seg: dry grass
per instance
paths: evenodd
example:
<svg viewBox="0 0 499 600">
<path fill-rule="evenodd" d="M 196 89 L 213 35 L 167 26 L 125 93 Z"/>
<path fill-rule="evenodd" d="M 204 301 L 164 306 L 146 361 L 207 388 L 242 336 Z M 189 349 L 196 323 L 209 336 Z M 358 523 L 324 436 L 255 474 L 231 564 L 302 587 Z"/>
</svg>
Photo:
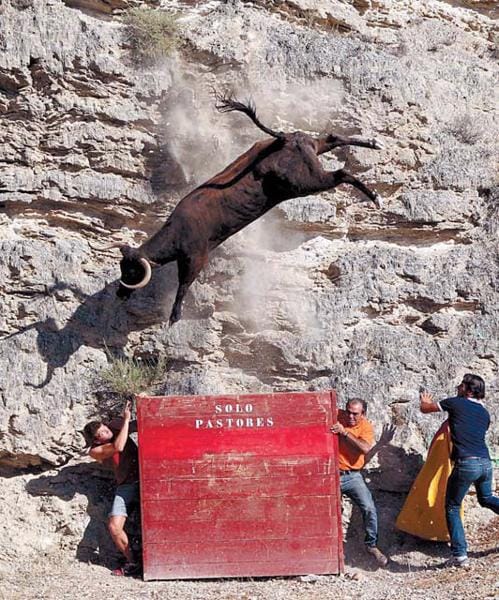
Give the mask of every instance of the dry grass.
<svg viewBox="0 0 499 600">
<path fill-rule="evenodd" d="M 457 117 L 449 127 L 448 131 L 455 139 L 464 144 L 474 145 L 482 140 L 485 136 L 485 126 L 467 113 L 458 117 Z"/>
<path fill-rule="evenodd" d="M 115 358 L 108 353 L 109 366 L 100 372 L 100 379 L 106 386 L 113 393 L 125 396 L 133 395 L 143 392 L 151 392 L 155 384 L 159 382 L 164 375 L 165 366 L 163 361 L 148 361 L 144 359 L 140 359 L 124 357 Z"/>
<path fill-rule="evenodd" d="M 132 50 L 134 61 L 141 64 L 150 64 L 170 55 L 180 44 L 180 30 L 177 20 L 180 15 L 174 13 L 142 7 L 129 9 L 125 14 L 124 22 L 127 26 L 127 38 Z"/>
</svg>

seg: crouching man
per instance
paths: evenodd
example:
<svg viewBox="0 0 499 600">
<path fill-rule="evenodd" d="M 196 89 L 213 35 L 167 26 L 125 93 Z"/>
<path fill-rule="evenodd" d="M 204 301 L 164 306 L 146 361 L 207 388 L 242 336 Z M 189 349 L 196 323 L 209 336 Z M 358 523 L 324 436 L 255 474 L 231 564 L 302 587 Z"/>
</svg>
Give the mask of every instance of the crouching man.
<svg viewBox="0 0 499 600">
<path fill-rule="evenodd" d="M 365 462 L 365 455 L 374 447 L 374 432 L 371 424 L 366 417 L 366 402 L 359 399 L 352 399 L 346 405 L 345 410 L 338 410 L 338 422 L 332 426 L 331 431 L 339 436 L 339 453 L 340 487 L 341 493 L 351 499 L 361 510 L 365 531 L 365 543 L 366 551 L 375 559 L 379 566 L 387 566 L 388 558 L 377 548 L 378 530 L 378 520 L 376 507 L 372 495 L 365 482 L 361 472 Z"/>
<path fill-rule="evenodd" d="M 83 433 L 88 446 L 90 446 L 89 455 L 94 459 L 108 466 L 113 469 L 117 485 L 113 503 L 109 516 L 108 529 L 115 545 L 125 558 L 126 562 L 124 566 L 113 571 L 112 575 L 137 575 L 140 571 L 140 565 L 133 557 L 128 538 L 124 528 L 126 520 L 132 507 L 139 502 L 139 482 L 138 449 L 135 443 L 129 436 L 131 415 L 130 402 L 127 402 L 123 412 L 123 418 L 111 422 L 107 424 L 101 421 L 91 421 L 84 428 Z"/>
</svg>

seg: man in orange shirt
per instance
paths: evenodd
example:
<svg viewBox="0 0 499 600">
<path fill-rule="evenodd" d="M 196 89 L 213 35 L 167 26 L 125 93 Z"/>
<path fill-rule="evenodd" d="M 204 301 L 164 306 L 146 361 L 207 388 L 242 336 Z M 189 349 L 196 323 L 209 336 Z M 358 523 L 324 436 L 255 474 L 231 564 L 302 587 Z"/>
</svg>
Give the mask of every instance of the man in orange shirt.
<svg viewBox="0 0 499 600">
<path fill-rule="evenodd" d="M 374 446 L 374 433 L 372 425 L 365 416 L 366 410 L 366 402 L 359 399 L 352 399 L 347 402 L 345 409 L 338 412 L 338 422 L 332 426 L 331 431 L 339 435 L 339 453 L 340 487 L 341 493 L 345 495 L 358 505 L 362 514 L 365 530 L 365 540 L 366 550 L 377 562 L 381 566 L 387 566 L 388 558 L 377 548 L 378 526 L 377 511 L 371 494 L 363 478 L 361 471 L 365 462 L 365 456 Z"/>
</svg>

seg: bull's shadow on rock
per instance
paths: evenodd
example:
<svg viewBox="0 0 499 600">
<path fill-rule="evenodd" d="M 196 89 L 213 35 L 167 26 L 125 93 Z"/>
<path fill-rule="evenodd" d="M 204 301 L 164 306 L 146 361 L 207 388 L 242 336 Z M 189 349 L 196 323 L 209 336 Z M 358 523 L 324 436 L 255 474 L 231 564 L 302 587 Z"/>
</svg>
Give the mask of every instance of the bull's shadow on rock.
<svg viewBox="0 0 499 600">
<path fill-rule="evenodd" d="M 65 502 L 77 501 L 77 496 L 85 496 L 86 516 L 74 511 L 73 507 L 68 507 L 68 512 L 74 520 L 56 528 L 63 538 L 67 536 L 72 541 L 75 537 L 82 536 L 76 547 L 76 558 L 83 562 L 97 564 L 110 568 L 115 567 L 122 557 L 115 548 L 107 528 L 107 517 L 113 498 L 115 485 L 112 474 L 95 463 L 82 463 L 61 468 L 56 475 L 42 475 L 29 481 L 26 486 L 27 492 L 34 497 L 56 497 Z M 140 516 L 138 506 L 127 519 L 126 528 L 134 552 L 140 553 L 141 544 L 140 525 Z M 61 544 L 68 545 L 62 538 Z"/>
<path fill-rule="evenodd" d="M 119 299 L 116 294 L 119 282 L 112 282 L 103 289 L 90 296 L 86 296 L 77 288 L 59 283 L 47 289 L 47 294 L 57 298 L 57 294 L 66 291 L 72 292 L 81 303 L 62 328 L 58 328 L 54 317 L 49 316 L 45 320 L 32 323 L 5 337 L 1 341 L 6 342 L 25 332 L 33 329 L 37 331 L 37 346 L 39 354 L 47 365 L 46 378 L 40 383 L 33 382 L 28 385 L 37 388 L 42 388 L 50 382 L 56 369 L 64 367 L 75 352 L 82 346 L 105 349 L 118 356 L 127 342 L 128 335 L 134 331 L 138 331 L 160 323 L 166 323 L 171 308 L 178 283 L 176 263 L 171 263 L 153 271 L 152 281 L 145 288 L 137 290 L 126 300 Z M 185 314 L 192 312 L 192 308 L 187 304 Z"/>
</svg>

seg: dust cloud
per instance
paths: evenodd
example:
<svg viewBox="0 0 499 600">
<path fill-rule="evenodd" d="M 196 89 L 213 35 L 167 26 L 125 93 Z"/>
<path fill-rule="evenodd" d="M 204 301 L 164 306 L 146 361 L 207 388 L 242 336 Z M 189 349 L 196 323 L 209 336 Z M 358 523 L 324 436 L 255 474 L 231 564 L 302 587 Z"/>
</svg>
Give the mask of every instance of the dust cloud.
<svg viewBox="0 0 499 600">
<path fill-rule="evenodd" d="M 214 90 L 230 92 L 241 101 L 252 100 L 256 106 L 258 116 L 263 123 L 272 129 L 286 131 L 302 130 L 312 133 L 332 131 L 341 111 L 343 92 L 340 82 L 332 80 L 318 80 L 299 83 L 290 83 L 272 76 L 254 81 L 237 81 L 228 86 L 205 74 L 194 72 L 179 60 L 171 63 L 172 86 L 169 92 L 163 115 L 165 126 L 163 134 L 169 152 L 183 170 L 186 187 L 193 188 L 223 169 L 257 141 L 266 137 L 245 115 L 238 113 L 220 114 L 215 107 Z"/>
</svg>

